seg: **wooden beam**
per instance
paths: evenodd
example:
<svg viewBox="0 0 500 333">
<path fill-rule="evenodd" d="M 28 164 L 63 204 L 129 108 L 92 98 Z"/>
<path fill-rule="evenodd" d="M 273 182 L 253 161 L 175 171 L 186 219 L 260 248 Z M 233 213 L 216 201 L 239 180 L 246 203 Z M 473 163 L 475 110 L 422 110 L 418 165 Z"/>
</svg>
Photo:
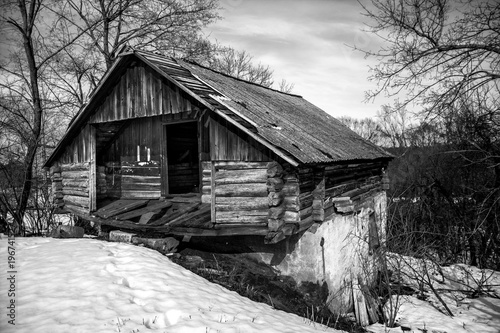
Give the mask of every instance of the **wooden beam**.
<svg viewBox="0 0 500 333">
<path fill-rule="evenodd" d="M 96 172 L 97 167 L 96 138 L 96 128 L 92 125 L 89 124 L 90 134 L 89 133 L 90 139 L 89 146 L 90 150 L 89 181 L 89 210 L 94 212 L 97 208 L 97 181 Z"/>
</svg>

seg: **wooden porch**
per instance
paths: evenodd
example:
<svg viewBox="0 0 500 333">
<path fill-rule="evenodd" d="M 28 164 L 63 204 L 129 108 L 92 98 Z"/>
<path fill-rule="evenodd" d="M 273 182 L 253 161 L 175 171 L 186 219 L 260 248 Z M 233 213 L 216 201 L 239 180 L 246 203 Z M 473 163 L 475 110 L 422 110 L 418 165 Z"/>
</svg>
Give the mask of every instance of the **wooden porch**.
<svg viewBox="0 0 500 333">
<path fill-rule="evenodd" d="M 88 213 L 81 210 L 74 210 L 68 207 L 68 211 L 86 220 L 103 225 L 146 234 L 171 235 L 194 236 L 221 236 L 244 235 L 268 235 L 267 223 L 251 223 L 236 225 L 230 225 L 213 223 L 211 217 L 211 204 L 202 202 L 199 194 L 191 193 L 190 194 L 176 195 L 154 200 L 142 199 L 132 199 L 104 200 L 98 203 L 98 210 L 92 213 Z"/>
</svg>

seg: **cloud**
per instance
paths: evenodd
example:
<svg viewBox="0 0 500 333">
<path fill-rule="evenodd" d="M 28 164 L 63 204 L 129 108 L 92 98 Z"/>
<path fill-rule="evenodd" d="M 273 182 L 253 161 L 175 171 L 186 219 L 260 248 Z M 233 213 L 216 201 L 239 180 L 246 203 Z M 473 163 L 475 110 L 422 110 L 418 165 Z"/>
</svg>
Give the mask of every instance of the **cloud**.
<svg viewBox="0 0 500 333">
<path fill-rule="evenodd" d="M 374 116 L 380 104 L 363 104 L 364 92 L 375 87 L 367 79 L 369 65 L 375 66 L 375 61 L 365 59 L 363 53 L 353 50 L 354 45 L 367 49 L 379 47 L 373 38 L 362 30 L 364 26 L 361 6 L 356 2 L 349 0 L 337 1 L 325 0 L 302 1 L 278 0 L 271 1 L 257 0 L 223 0 L 223 20 L 207 29 L 221 44 L 248 51 L 257 61 L 270 66 L 274 71 L 276 82 L 283 78 L 295 84 L 294 93 L 301 95 L 321 108 L 335 116 L 347 115 L 361 117 Z"/>
</svg>

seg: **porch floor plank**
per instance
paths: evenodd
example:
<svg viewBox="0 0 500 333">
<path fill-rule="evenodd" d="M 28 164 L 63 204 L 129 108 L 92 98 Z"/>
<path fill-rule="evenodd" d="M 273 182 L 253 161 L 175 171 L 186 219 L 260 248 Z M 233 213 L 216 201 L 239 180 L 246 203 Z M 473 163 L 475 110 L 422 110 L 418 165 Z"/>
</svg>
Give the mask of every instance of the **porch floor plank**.
<svg viewBox="0 0 500 333">
<path fill-rule="evenodd" d="M 109 218 L 135 209 L 146 205 L 149 200 L 117 200 L 106 206 L 100 209 L 96 213 L 96 215 L 103 218 Z"/>
</svg>

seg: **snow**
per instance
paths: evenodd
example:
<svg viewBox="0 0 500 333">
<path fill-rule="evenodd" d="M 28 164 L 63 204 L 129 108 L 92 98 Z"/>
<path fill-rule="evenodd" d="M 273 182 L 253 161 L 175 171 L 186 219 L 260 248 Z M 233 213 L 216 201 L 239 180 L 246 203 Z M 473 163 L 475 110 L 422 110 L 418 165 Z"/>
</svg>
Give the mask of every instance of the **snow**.
<svg viewBox="0 0 500 333">
<path fill-rule="evenodd" d="M 403 256 L 393 255 L 389 259 L 392 266 L 400 269 L 402 282 L 418 290 L 420 281 L 429 281 L 425 283 L 420 283 L 424 290 L 425 301 L 413 296 L 392 296 L 392 303 L 400 302 L 397 310 L 396 321 L 398 325 L 409 327 L 411 332 L 458 333 L 500 333 L 500 272 L 489 270 L 482 270 L 472 266 L 457 264 L 445 267 L 439 267 L 431 262 Z M 402 332 L 401 327 L 388 328 L 381 324 L 375 324 L 368 327 L 368 332 L 379 333 Z M 432 285 L 453 314 L 453 318 L 447 314 L 445 308 L 429 287 Z M 474 298 L 469 297 L 474 290 L 481 290 L 482 296 Z M 428 276 L 423 273 L 427 270 L 429 272 Z"/>
<path fill-rule="evenodd" d="M 4 297 L 8 294 L 10 273 L 7 264 L 7 239 L 4 235 L 0 241 L 0 277 L 1 283 L 0 332 L 73 332 L 117 332 L 226 333 L 339 332 L 301 317 L 276 310 L 265 304 L 254 302 L 207 280 L 171 262 L 168 258 L 153 250 L 128 244 L 107 242 L 91 239 L 15 238 L 15 297 Z M 11 299 L 15 299 L 15 326 L 10 324 L 7 309 Z"/>
</svg>

